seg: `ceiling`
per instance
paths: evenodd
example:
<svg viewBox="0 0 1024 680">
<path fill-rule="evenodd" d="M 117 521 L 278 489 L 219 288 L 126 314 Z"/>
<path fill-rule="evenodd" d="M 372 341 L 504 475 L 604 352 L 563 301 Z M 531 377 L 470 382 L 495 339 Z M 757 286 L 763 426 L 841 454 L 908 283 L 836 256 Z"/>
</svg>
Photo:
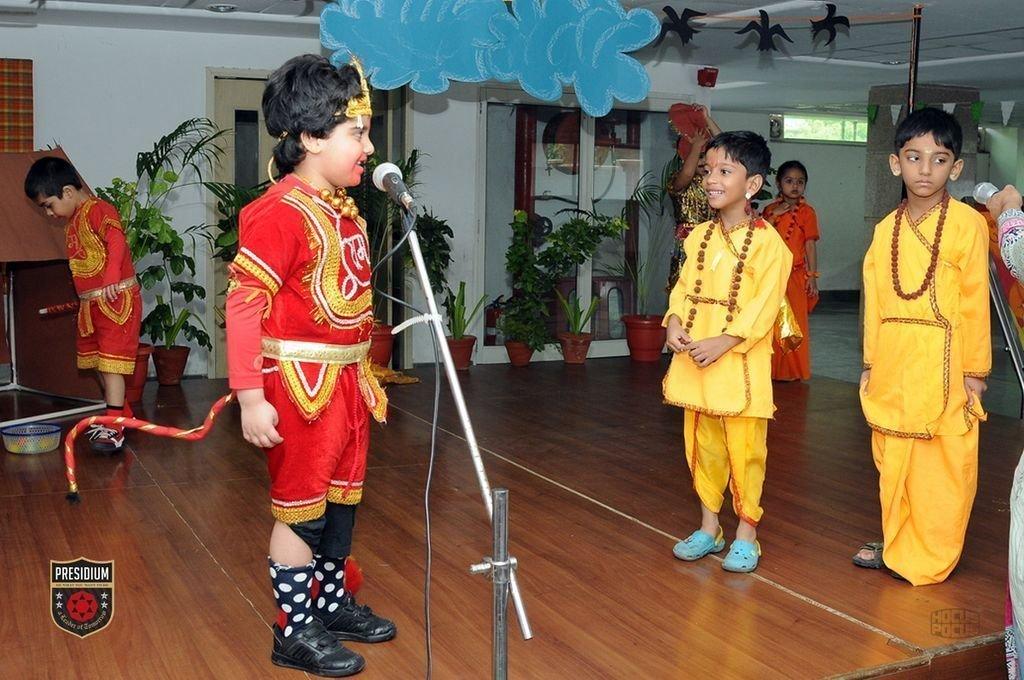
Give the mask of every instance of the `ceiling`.
<svg viewBox="0 0 1024 680">
<path fill-rule="evenodd" d="M 841 29 L 832 45 L 812 42 L 808 17 L 824 17 L 824 2 L 810 0 L 764 3 L 718 0 L 691 0 L 671 5 L 678 12 L 686 6 L 715 15 L 738 13 L 757 19 L 757 8 L 766 8 L 773 23 L 782 23 L 794 44 L 775 39 L 780 51 L 759 53 L 751 36 L 734 35 L 748 19 L 734 19 L 725 23 L 707 16 L 704 27 L 685 48 L 673 32 L 656 48 L 643 49 L 638 56 L 645 61 L 677 61 L 718 66 L 720 70 L 717 89 L 711 93 L 712 105 L 725 109 L 836 108 L 864 109 L 868 89 L 874 85 L 907 83 L 911 25 L 908 19 L 916 2 L 909 0 L 834 0 L 839 14 L 851 17 L 851 29 Z M 1019 101 L 1012 122 L 1024 125 L 1024 0 L 925 0 L 921 33 L 919 83 L 978 87 L 986 103 L 984 120 L 1001 123 L 999 100 Z M 663 18 L 664 0 L 648 0 L 630 3 L 633 7 L 645 7 Z"/>
<path fill-rule="evenodd" d="M 678 14 L 687 7 L 707 13 L 691 43 L 684 47 L 673 32 L 658 47 L 641 50 L 636 56 L 644 62 L 713 65 L 720 69 L 717 88 L 710 94 L 712 107 L 737 110 L 768 110 L 808 108 L 863 111 L 870 86 L 907 82 L 911 24 L 908 19 L 915 0 L 834 0 L 839 14 L 851 17 L 852 29 L 842 29 L 832 45 L 812 41 L 809 18 L 825 16 L 824 2 L 817 0 L 787 0 L 769 3 L 738 0 L 625 0 L 625 7 L 650 9 L 660 20 L 666 19 L 662 8 L 670 5 Z M 1000 122 L 1000 100 L 1019 101 L 1011 124 L 1024 124 L 1024 0 L 924 0 L 919 82 L 981 88 L 985 121 Z M 0 26 L 39 23 L 144 27 L 174 30 L 315 37 L 324 1 L 314 0 L 42 0 L 0 0 Z M 762 7 L 775 23 L 782 23 L 794 44 L 775 39 L 780 51 L 757 52 L 755 35 L 734 35 Z M 238 6 L 231 14 L 214 14 L 206 9 L 209 4 L 220 1 Z"/>
</svg>

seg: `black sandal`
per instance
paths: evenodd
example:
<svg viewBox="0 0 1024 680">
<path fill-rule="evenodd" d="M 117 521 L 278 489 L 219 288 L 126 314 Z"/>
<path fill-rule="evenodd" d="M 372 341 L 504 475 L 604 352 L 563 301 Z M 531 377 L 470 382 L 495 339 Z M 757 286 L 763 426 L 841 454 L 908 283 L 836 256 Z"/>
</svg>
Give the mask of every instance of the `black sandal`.
<svg viewBox="0 0 1024 680">
<path fill-rule="evenodd" d="M 873 569 L 880 569 L 883 565 L 883 542 L 868 542 L 861 546 L 857 553 L 852 557 L 852 563 L 859 567 Z M 873 556 L 869 559 L 860 558 L 860 552 L 866 550 L 872 552 Z"/>
</svg>

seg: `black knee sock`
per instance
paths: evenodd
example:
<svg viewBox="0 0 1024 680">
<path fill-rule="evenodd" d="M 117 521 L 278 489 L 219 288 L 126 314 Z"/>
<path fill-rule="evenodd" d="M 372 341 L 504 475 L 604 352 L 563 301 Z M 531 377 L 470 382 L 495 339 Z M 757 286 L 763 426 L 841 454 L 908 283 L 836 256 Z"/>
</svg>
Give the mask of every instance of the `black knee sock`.
<svg viewBox="0 0 1024 680">
<path fill-rule="evenodd" d="M 323 530 L 318 545 L 314 550 L 316 554 L 332 557 L 344 558 L 351 554 L 352 539 L 357 505 L 340 504 L 328 502 L 325 510 Z"/>
</svg>

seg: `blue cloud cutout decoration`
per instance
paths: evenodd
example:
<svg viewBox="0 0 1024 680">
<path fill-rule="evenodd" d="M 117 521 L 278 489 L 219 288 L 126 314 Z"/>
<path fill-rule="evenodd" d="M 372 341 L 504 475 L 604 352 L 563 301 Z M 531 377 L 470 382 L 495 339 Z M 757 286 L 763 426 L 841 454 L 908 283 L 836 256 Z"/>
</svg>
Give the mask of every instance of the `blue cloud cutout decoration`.
<svg viewBox="0 0 1024 680">
<path fill-rule="evenodd" d="M 572 85 L 583 110 L 596 117 L 607 114 L 616 99 L 625 102 L 643 101 L 650 89 L 650 80 L 642 64 L 626 54 L 650 44 L 660 32 L 660 23 L 651 11 L 640 9 L 625 11 L 617 0 L 514 0 L 511 13 L 501 0 L 341 0 L 326 7 L 321 17 L 321 43 L 333 51 L 332 62 L 345 63 L 353 53 L 361 58 L 375 88 L 390 89 L 407 84 L 415 91 L 433 95 L 447 90 L 450 81 L 477 82 L 491 79 L 519 83 L 526 93 L 548 102 L 559 99 L 564 85 Z"/>
<path fill-rule="evenodd" d="M 450 81 L 479 82 L 490 78 L 483 65 L 483 51 L 495 41 L 487 26 L 495 13 L 495 5 L 504 11 L 502 2 L 494 0 L 342 0 L 326 6 L 321 16 L 321 44 L 334 51 L 331 60 L 337 65 L 347 63 L 350 54 L 359 55 L 375 87 L 382 89 L 393 89 L 408 83 L 414 91 L 435 95 L 448 89 Z"/>
</svg>

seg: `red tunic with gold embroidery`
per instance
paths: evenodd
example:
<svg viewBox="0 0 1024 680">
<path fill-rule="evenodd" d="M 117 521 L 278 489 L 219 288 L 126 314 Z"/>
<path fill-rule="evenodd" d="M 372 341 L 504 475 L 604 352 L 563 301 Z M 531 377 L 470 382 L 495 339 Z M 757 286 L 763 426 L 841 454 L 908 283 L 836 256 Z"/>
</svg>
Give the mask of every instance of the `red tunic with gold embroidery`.
<svg viewBox="0 0 1024 680">
<path fill-rule="evenodd" d="M 128 374 L 133 373 L 137 350 L 142 308 L 139 288 L 122 226 L 116 208 L 107 202 L 90 197 L 81 204 L 70 218 L 65 231 L 68 259 L 75 287 L 80 299 L 78 320 L 77 363 L 79 368 L 96 368 L 102 372 Z M 114 300 L 109 300 L 103 294 L 103 289 L 112 285 L 118 289 Z"/>
<path fill-rule="evenodd" d="M 314 188 L 290 174 L 243 210 L 240 216 L 238 253 L 232 265 L 227 307 L 229 378 L 231 389 L 263 388 L 266 399 L 278 410 L 278 431 L 284 442 L 267 450 L 273 515 L 286 524 L 313 520 L 323 515 L 326 502 L 353 504 L 361 499 L 368 445 L 369 415 L 383 422 L 387 400 L 369 369 L 367 354 L 373 325 L 370 250 L 364 221 L 346 219 L 320 198 Z"/>
</svg>

